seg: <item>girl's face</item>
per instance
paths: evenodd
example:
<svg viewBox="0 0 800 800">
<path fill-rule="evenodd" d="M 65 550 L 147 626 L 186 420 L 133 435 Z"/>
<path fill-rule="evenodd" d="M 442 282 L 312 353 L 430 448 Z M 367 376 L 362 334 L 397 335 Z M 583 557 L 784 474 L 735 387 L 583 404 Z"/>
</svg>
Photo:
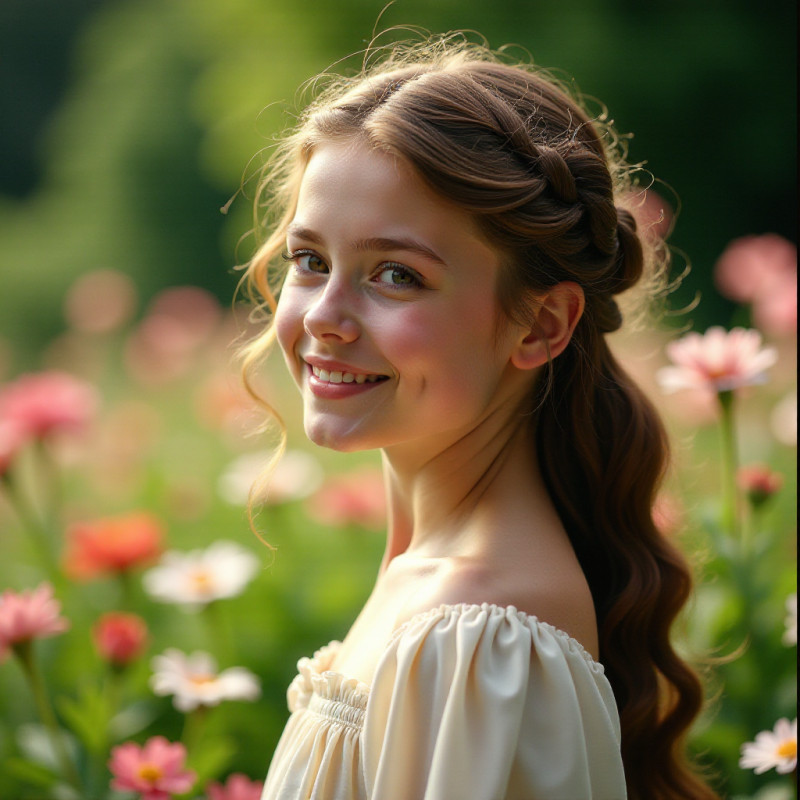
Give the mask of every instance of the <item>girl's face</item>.
<svg viewBox="0 0 800 800">
<path fill-rule="evenodd" d="M 302 179 L 296 212 L 287 232 L 289 267 L 276 314 L 277 339 L 303 398 L 305 431 L 313 442 L 342 451 L 406 446 L 443 449 L 474 428 L 504 401 L 519 393 L 520 372 L 508 361 L 514 345 L 525 334 L 511 323 L 497 325 L 499 310 L 495 292 L 500 259 L 479 234 L 469 215 L 436 196 L 404 162 L 353 141 L 325 143 L 314 150 Z"/>
</svg>

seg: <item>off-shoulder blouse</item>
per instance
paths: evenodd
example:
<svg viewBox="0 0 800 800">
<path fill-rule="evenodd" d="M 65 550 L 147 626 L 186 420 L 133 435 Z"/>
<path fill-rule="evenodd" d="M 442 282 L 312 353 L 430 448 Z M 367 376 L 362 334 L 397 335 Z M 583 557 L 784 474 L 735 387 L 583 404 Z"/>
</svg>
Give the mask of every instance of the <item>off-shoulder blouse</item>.
<svg viewBox="0 0 800 800">
<path fill-rule="evenodd" d="M 334 642 L 298 662 L 299 673 L 288 689 L 289 719 L 270 766 L 261 800 L 596 800 L 624 800 L 626 793 L 621 756 L 619 719 L 613 693 L 602 667 L 568 634 L 514 608 L 485 604 L 444 605 L 413 617 L 395 632 L 377 666 L 371 686 L 330 670 L 339 642 Z"/>
</svg>

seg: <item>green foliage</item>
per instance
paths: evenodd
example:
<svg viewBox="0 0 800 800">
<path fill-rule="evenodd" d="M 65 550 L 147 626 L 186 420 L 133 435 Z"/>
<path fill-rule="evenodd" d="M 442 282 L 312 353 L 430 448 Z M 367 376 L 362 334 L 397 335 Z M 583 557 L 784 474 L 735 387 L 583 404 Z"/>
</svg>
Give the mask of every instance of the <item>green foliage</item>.
<svg viewBox="0 0 800 800">
<path fill-rule="evenodd" d="M 16 125 L 7 134 L 21 150 L 36 148 L 40 180 L 24 200 L 0 194 L 0 269 L 9 279 L 0 298 L 0 333 L 24 347 L 19 358 L 26 359 L 59 329 L 59 299 L 77 274 L 108 266 L 130 273 L 146 297 L 168 285 L 193 281 L 227 301 L 236 285 L 229 268 L 249 255 L 253 240 L 240 238 L 252 225 L 250 204 L 261 153 L 290 122 L 305 96 L 297 87 L 347 54 L 362 51 L 375 29 L 414 24 L 435 32 L 461 29 L 481 31 L 496 48 L 511 41 L 541 64 L 574 76 L 584 94 L 602 99 L 622 133 L 635 132 L 630 152 L 679 195 L 682 208 L 673 241 L 697 267 L 672 303 L 683 308 L 700 289 L 707 298 L 696 314 L 701 327 L 726 320 L 733 308 L 713 294 L 709 266 L 733 236 L 773 231 L 792 237 L 796 220 L 794 124 L 794 5 L 786 0 L 771 3 L 769 13 L 751 3 L 662 5 L 582 0 L 566 11 L 556 3 L 498 0 L 490 5 L 402 0 L 393 4 L 355 0 L 298 4 L 282 0 L 149 0 L 85 3 L 83 26 L 73 33 L 68 87 L 47 116 L 25 114 L 35 99 L 10 82 L 6 91 Z M 7 25 L 10 52 L 20 65 L 7 74 L 49 74 L 51 82 L 63 82 L 64 65 L 43 56 L 50 27 L 42 21 L 42 7 L 64 5 L 53 0 L 28 5 L 14 0 Z M 12 39 L 15 29 L 46 41 L 23 48 Z M 238 189 L 243 190 L 227 218 L 218 211 Z M 51 97 L 51 85 L 41 78 L 41 92 Z M 351 70 L 360 63 L 357 55 L 342 66 Z M 661 188 L 670 203 L 673 190 Z"/>
</svg>

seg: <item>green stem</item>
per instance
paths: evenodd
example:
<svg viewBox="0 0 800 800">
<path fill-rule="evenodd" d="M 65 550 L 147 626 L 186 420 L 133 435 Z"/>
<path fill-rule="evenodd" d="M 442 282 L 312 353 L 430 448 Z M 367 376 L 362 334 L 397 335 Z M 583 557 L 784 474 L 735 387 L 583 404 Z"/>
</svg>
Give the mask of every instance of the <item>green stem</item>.
<svg viewBox="0 0 800 800">
<path fill-rule="evenodd" d="M 121 570 L 116 573 L 119 583 L 121 591 L 121 606 L 129 612 L 135 608 L 134 597 L 134 589 L 131 576 L 129 570 Z"/>
<path fill-rule="evenodd" d="M 722 527 L 731 536 L 733 540 L 741 545 L 743 556 L 747 547 L 742 535 L 736 478 L 738 469 L 738 453 L 734 415 L 734 396 L 732 390 L 718 393 L 721 410 L 723 504 L 722 515 Z"/>
<path fill-rule="evenodd" d="M 54 750 L 64 777 L 80 794 L 82 786 L 76 769 L 67 751 L 62 734 L 46 692 L 44 681 L 33 654 L 32 642 L 30 640 L 15 644 L 13 648 L 21 663 L 32 690 L 39 715 L 50 735 Z"/>
<path fill-rule="evenodd" d="M 185 746 L 187 751 L 191 753 L 199 741 L 204 727 L 208 711 L 207 707 L 201 705 L 185 715 L 183 730 L 181 736 L 181 740 Z"/>
<path fill-rule="evenodd" d="M 44 488 L 46 516 L 50 526 L 56 527 L 60 518 L 61 508 L 63 504 L 63 495 L 62 476 L 48 444 L 44 439 L 39 439 L 37 448 L 39 460 L 42 465 L 42 471 L 45 475 Z"/>
<path fill-rule="evenodd" d="M 201 613 L 206 625 L 216 653 L 222 663 L 230 662 L 234 657 L 232 637 L 230 629 L 217 601 L 212 601 L 205 606 Z"/>
<path fill-rule="evenodd" d="M 51 580 L 55 584 L 60 584 L 61 578 L 56 559 L 53 554 L 51 544 L 52 537 L 46 526 L 37 516 L 24 500 L 15 482 L 9 474 L 5 474 L 0 481 L 0 485 L 5 485 L 10 504 L 15 511 L 24 529 L 26 529 L 31 539 L 43 565 Z"/>
</svg>

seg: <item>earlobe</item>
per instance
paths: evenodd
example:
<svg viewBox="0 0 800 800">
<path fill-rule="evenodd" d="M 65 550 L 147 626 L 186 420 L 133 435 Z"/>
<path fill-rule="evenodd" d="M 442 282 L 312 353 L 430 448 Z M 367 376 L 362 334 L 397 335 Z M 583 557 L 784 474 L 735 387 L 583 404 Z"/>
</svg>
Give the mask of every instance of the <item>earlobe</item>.
<svg viewBox="0 0 800 800">
<path fill-rule="evenodd" d="M 530 301 L 534 320 L 529 330 L 518 342 L 512 354 L 511 361 L 519 369 L 528 370 L 543 365 L 560 354 L 568 345 L 575 328 L 583 313 L 585 305 L 584 290 L 575 282 L 561 282 L 552 287 L 544 296 L 538 296 Z"/>
</svg>

